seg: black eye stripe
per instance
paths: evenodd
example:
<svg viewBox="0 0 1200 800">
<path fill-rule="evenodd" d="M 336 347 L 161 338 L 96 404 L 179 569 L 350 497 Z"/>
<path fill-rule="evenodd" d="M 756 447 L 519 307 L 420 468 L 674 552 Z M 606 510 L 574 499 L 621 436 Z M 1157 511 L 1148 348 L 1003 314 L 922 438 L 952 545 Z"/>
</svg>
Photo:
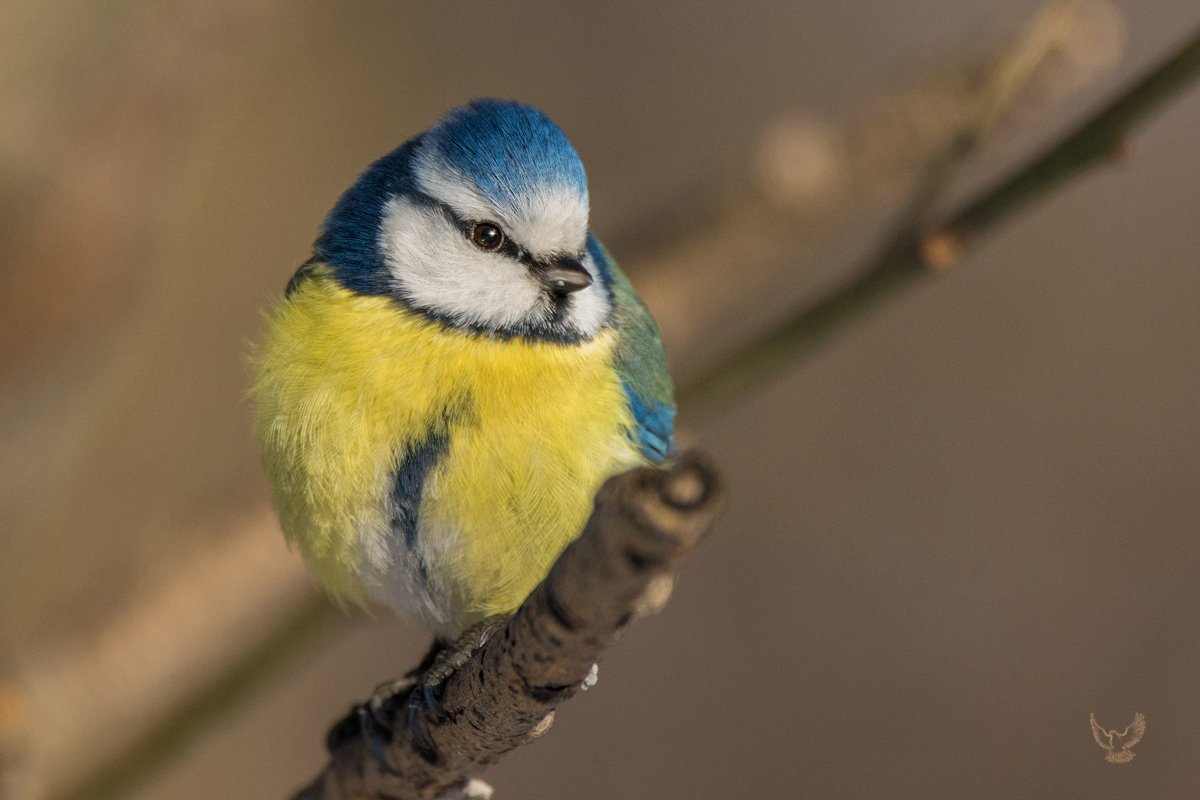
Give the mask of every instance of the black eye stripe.
<svg viewBox="0 0 1200 800">
<path fill-rule="evenodd" d="M 421 204 L 439 211 L 454 225 L 473 246 L 478 247 L 473 240 L 473 232 L 478 225 L 490 222 L 504 233 L 503 243 L 497 249 L 484 251 L 502 254 L 512 258 L 531 268 L 546 267 L 550 262 L 535 258 L 531 253 L 513 239 L 502 226 L 488 220 L 465 219 L 447 204 L 422 192 L 413 191 L 410 196 Z"/>
<path fill-rule="evenodd" d="M 462 231 L 465 236 L 469 238 L 474 227 L 481 220 L 467 220 L 460 216 L 448 205 L 422 192 L 413 191 L 410 196 L 421 205 L 439 211 L 445 218 Z"/>
</svg>

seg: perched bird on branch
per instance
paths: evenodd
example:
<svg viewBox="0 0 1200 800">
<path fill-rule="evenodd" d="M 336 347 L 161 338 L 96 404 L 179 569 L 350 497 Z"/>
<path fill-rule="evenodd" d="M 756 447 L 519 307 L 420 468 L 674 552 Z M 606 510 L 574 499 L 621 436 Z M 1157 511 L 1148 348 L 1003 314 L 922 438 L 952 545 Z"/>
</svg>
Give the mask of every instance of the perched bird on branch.
<svg viewBox="0 0 1200 800">
<path fill-rule="evenodd" d="M 476 622 L 513 613 L 587 521 L 597 489 L 609 476 L 638 465 L 663 462 L 672 447 L 672 388 L 657 325 L 617 265 L 588 229 L 588 195 L 584 168 L 565 134 L 541 111 L 513 102 L 481 99 L 456 110 L 369 167 L 327 216 L 311 257 L 293 276 L 254 354 L 256 426 L 281 525 L 318 580 L 336 597 L 353 602 L 376 600 L 417 618 L 442 642 L 451 642 Z"/>
</svg>

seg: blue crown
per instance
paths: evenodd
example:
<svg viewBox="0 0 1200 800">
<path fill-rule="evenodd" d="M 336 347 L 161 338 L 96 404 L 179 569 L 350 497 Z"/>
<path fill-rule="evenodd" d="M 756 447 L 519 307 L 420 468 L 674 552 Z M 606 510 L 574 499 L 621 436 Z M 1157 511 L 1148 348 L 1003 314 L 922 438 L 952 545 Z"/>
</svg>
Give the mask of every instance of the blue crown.
<svg viewBox="0 0 1200 800">
<path fill-rule="evenodd" d="M 544 113 L 532 107 L 514 102 L 489 99 L 481 99 L 451 111 L 427 132 L 423 146 L 431 148 L 443 161 L 459 170 L 474 183 L 481 195 L 498 209 L 516 212 L 522 207 L 520 200 L 541 188 L 563 186 L 584 195 L 588 192 L 585 170 L 575 150 L 562 130 Z"/>
</svg>

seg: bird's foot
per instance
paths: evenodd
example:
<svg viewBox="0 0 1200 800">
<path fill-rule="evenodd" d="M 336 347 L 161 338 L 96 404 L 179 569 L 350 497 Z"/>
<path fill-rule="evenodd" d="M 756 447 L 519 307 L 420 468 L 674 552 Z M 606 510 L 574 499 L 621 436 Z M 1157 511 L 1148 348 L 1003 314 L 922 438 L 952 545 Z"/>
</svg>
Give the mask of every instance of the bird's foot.
<svg viewBox="0 0 1200 800">
<path fill-rule="evenodd" d="M 408 679 L 415 679 L 416 684 L 408 695 L 408 725 L 413 738 L 413 748 L 431 763 L 438 763 L 437 751 L 422 727 L 423 720 L 440 721 L 444 719 L 440 703 L 441 691 L 446 680 L 456 671 L 504 625 L 508 618 L 498 616 L 486 619 L 470 627 L 452 644 L 441 646 L 436 645 L 415 673 L 410 673 Z"/>
<path fill-rule="evenodd" d="M 368 700 L 356 706 L 355 711 L 360 730 L 367 739 L 373 756 L 384 772 L 395 775 L 400 774 L 387 759 L 385 749 L 391 742 L 394 735 L 392 721 L 401 704 L 415 692 L 418 682 L 411 675 L 398 679 L 386 682 L 377 687 Z"/>
</svg>

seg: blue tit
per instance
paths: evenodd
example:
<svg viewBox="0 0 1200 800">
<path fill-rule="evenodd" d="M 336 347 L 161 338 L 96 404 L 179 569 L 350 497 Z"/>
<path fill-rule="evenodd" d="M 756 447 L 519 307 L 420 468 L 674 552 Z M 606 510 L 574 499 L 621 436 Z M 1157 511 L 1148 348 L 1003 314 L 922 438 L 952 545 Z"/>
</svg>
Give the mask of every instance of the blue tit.
<svg viewBox="0 0 1200 800">
<path fill-rule="evenodd" d="M 451 111 L 433 126 L 368 167 L 328 214 L 309 260 L 293 276 L 253 355 L 256 429 L 281 526 L 316 578 L 336 597 L 351 602 L 379 601 L 419 620 L 442 641 L 451 641 L 476 622 L 514 612 L 589 518 L 596 491 L 608 477 L 635 466 L 661 463 L 671 451 L 674 407 L 666 359 L 656 323 L 618 266 L 588 229 L 589 200 L 584 167 L 564 133 L 545 114 L 524 104 L 485 99 Z"/>
</svg>

